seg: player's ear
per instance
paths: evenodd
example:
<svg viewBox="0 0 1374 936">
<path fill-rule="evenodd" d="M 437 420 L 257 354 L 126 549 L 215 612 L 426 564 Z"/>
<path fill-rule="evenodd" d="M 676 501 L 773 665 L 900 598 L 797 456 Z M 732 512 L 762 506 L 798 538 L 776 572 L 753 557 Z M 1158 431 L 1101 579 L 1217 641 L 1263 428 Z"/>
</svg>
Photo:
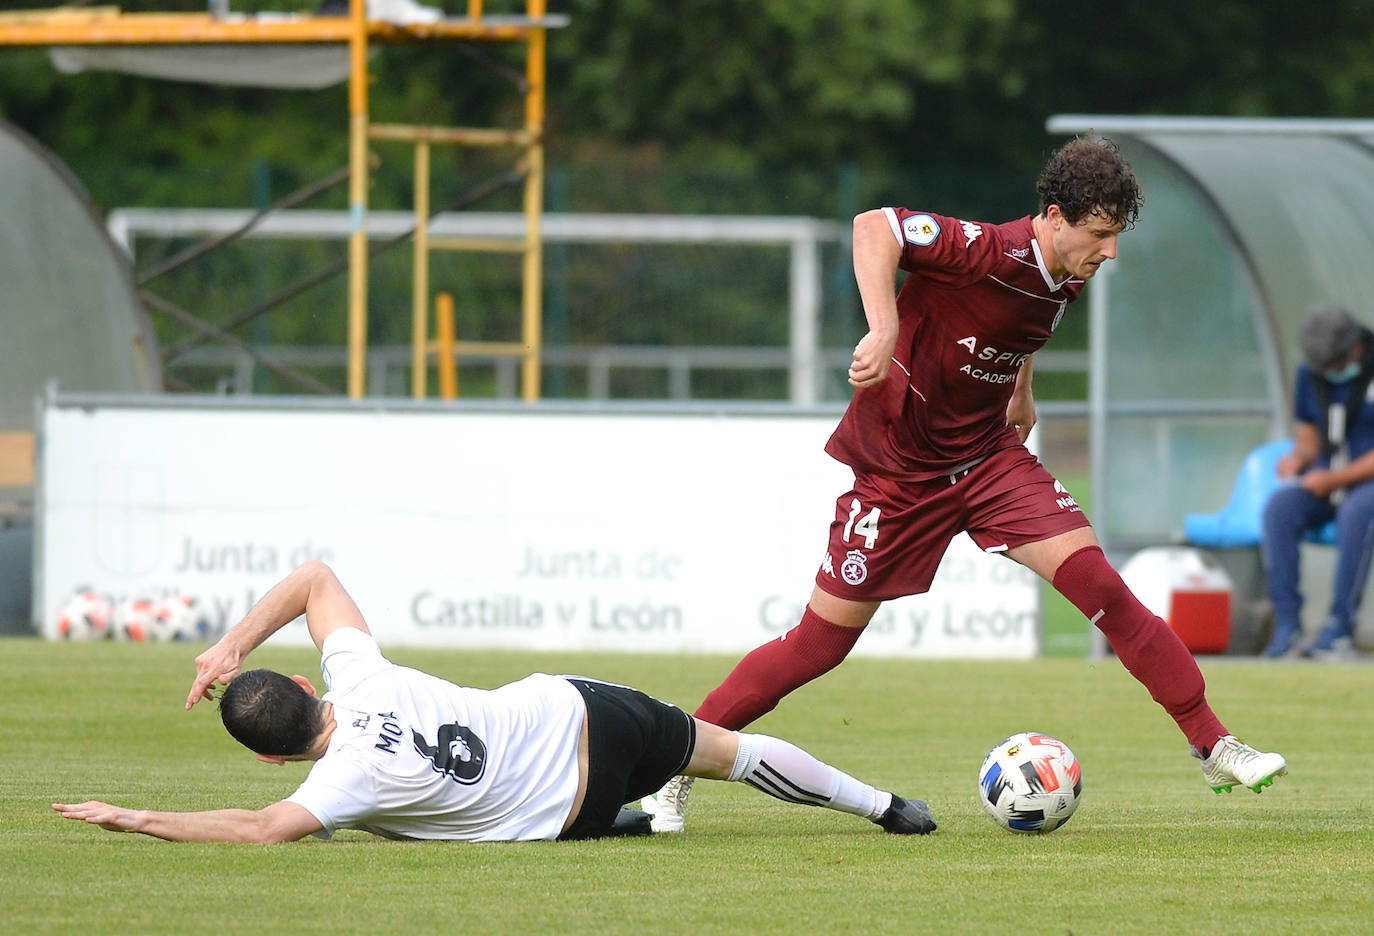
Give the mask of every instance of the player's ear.
<svg viewBox="0 0 1374 936">
<path fill-rule="evenodd" d="M 318 696 L 316 689 L 308 678 L 299 674 L 292 674 L 291 679 L 312 697 Z"/>
<path fill-rule="evenodd" d="M 286 759 L 280 756 L 276 756 L 259 754 L 255 754 L 256 759 L 264 763 L 277 766 L 282 766 L 286 763 Z"/>
</svg>

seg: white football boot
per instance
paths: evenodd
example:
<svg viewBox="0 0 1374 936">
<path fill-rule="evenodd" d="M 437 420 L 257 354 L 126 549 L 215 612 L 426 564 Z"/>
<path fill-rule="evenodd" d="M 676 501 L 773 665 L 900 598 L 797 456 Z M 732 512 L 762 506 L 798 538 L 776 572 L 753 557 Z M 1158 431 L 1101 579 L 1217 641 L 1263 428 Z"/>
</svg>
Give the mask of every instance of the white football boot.
<svg viewBox="0 0 1374 936">
<path fill-rule="evenodd" d="M 651 825 L 654 832 L 683 832 L 685 825 L 685 807 L 694 779 L 686 776 L 676 776 L 670 780 L 656 793 L 641 799 L 640 808 L 651 815 Z"/>
<path fill-rule="evenodd" d="M 1287 774 L 1286 760 L 1279 754 L 1259 752 L 1229 734 L 1218 740 L 1207 758 L 1203 758 L 1201 766 L 1206 781 L 1215 793 L 1231 792 L 1233 786 L 1240 785 L 1259 793 L 1277 777 Z"/>
</svg>

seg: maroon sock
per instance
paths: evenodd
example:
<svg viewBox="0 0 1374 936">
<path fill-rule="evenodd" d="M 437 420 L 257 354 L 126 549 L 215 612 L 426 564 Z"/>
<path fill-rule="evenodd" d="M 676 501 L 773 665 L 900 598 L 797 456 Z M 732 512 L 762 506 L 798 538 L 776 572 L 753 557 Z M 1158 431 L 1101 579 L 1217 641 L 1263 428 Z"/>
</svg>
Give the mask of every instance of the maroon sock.
<svg viewBox="0 0 1374 936">
<path fill-rule="evenodd" d="M 1053 579 L 1053 585 L 1103 632 L 1126 669 L 1148 689 L 1152 697 L 1172 716 L 1191 744 L 1201 752 L 1208 752 L 1217 739 L 1228 733 L 1206 702 L 1204 679 L 1192 655 L 1165 622 L 1142 605 L 1130 591 L 1098 546 L 1089 546 L 1075 552 L 1061 564 Z"/>
<path fill-rule="evenodd" d="M 844 659 L 862 632 L 862 628 L 851 628 L 831 624 L 817 615 L 808 607 L 798 625 L 784 635 L 753 650 L 740 661 L 722 684 L 709 694 L 694 714 L 698 718 L 731 730 L 739 730 L 773 709 L 786 694 L 832 669 Z"/>
</svg>

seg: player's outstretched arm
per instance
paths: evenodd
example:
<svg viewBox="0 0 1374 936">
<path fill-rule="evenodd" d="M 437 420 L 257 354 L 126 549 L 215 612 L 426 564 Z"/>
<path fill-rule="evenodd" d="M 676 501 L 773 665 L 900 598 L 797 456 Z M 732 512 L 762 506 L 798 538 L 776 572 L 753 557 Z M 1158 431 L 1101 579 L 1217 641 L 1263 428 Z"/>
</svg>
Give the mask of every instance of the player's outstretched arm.
<svg viewBox="0 0 1374 936">
<path fill-rule="evenodd" d="M 281 801 L 259 810 L 230 809 L 194 812 L 164 812 L 131 809 L 94 801 L 78 804 L 52 804 L 52 808 L 66 818 L 98 825 L 110 831 L 135 832 L 173 841 L 211 842 L 271 843 L 297 840 L 321 829 L 321 824 L 308 810 L 294 803 Z"/>
<path fill-rule="evenodd" d="M 215 682 L 225 684 L 239 673 L 242 660 L 284 625 L 305 614 L 312 639 L 320 649 L 326 637 L 340 627 L 352 627 L 371 633 L 356 605 L 328 566 L 322 562 L 312 561 L 301 565 L 271 589 L 257 602 L 240 623 L 227 632 L 218 642 L 195 659 L 197 673 L 185 704 L 187 710 L 203 698 L 212 700 Z"/>
</svg>

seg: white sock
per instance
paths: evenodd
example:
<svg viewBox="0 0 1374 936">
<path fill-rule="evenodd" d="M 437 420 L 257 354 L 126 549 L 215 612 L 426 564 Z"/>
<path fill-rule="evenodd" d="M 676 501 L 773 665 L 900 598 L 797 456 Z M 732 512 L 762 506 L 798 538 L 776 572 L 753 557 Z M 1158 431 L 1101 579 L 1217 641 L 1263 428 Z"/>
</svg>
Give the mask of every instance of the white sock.
<svg viewBox="0 0 1374 936">
<path fill-rule="evenodd" d="M 770 736 L 738 733 L 740 749 L 728 780 L 742 781 L 778 799 L 799 804 L 821 806 L 877 820 L 891 805 L 891 794 L 877 789 L 819 760 L 791 743 Z"/>
</svg>

